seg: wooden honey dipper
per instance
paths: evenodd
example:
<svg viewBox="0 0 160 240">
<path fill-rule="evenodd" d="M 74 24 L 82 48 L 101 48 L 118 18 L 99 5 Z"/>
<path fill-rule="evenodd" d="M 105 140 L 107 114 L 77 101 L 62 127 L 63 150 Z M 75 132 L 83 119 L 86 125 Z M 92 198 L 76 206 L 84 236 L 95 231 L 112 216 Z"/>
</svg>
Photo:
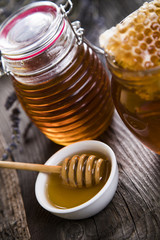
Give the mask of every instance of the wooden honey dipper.
<svg viewBox="0 0 160 240">
<path fill-rule="evenodd" d="M 57 173 L 61 174 L 62 179 L 64 183 L 65 184 L 74 187 L 82 188 L 83 186 L 90 187 L 99 183 L 103 177 L 105 172 L 105 160 L 101 158 L 98 159 L 95 155 L 89 155 L 84 154 L 80 155 L 75 155 L 71 158 L 67 158 L 62 162 L 62 166 L 43 165 L 41 164 L 24 163 L 20 162 L 0 161 L 0 167 L 4 168 L 17 169 L 23 170 L 36 171 L 46 173 Z"/>
</svg>

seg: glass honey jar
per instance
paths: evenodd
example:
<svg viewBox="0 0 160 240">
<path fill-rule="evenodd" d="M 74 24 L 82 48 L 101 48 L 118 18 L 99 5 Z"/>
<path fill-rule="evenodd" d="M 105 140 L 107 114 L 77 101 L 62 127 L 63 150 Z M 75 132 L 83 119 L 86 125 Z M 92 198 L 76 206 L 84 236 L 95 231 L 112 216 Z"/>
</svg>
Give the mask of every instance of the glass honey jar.
<svg viewBox="0 0 160 240">
<path fill-rule="evenodd" d="M 122 21 L 114 27 L 107 30 L 100 36 L 100 45 L 105 49 L 107 64 L 112 74 L 111 85 L 111 90 L 114 104 L 121 118 L 130 131 L 146 146 L 154 152 L 160 155 L 160 4 L 158 0 L 146 2 L 138 9 L 129 15 Z"/>
<path fill-rule="evenodd" d="M 82 39 L 82 29 L 75 23 L 71 24 L 67 17 L 68 12 L 64 11 L 69 3 L 72 9 L 71 1 L 68 1 L 66 5 L 60 7 L 53 3 L 46 1 L 32 3 L 26 6 L 11 16 L 1 25 L 0 32 L 0 41 L 1 57 L 4 71 L 8 73 L 12 76 L 14 87 L 18 98 L 25 111 L 34 123 L 48 138 L 61 145 L 67 145 L 80 140 L 97 138 L 101 133 L 105 131 L 109 124 L 113 113 L 113 104 L 110 95 L 110 85 L 108 76 L 102 64 L 93 48 Z"/>
<path fill-rule="evenodd" d="M 160 68 L 150 69 L 143 71 L 131 71 L 124 69 L 122 69 L 117 66 L 108 58 L 108 65 L 112 73 L 112 77 L 111 90 L 114 103 L 117 110 L 121 118 L 130 131 L 145 145 L 150 149 L 156 153 L 160 155 Z"/>
</svg>

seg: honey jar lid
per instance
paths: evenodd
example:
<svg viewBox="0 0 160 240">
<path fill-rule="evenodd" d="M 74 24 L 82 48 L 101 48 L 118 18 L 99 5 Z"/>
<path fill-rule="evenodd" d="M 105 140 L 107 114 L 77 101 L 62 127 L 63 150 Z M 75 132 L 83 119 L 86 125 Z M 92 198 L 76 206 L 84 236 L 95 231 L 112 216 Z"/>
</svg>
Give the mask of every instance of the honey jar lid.
<svg viewBox="0 0 160 240">
<path fill-rule="evenodd" d="M 61 34 L 64 28 L 65 22 L 60 11 L 59 7 L 55 4 L 51 2 L 45 1 L 41 1 L 43 2 L 38 2 L 30 4 L 20 10 L 11 16 L 1 25 L 0 32 L 0 48 L 2 55 L 6 57 L 6 58 L 20 60 L 32 57 L 44 51 L 57 40 Z"/>
</svg>

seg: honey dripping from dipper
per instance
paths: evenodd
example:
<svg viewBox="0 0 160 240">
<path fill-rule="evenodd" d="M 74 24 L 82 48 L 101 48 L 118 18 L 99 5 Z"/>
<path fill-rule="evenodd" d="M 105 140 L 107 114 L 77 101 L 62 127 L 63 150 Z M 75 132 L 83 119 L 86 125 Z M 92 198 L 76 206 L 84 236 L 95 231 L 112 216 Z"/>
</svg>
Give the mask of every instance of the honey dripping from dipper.
<svg viewBox="0 0 160 240">
<path fill-rule="evenodd" d="M 91 152 L 93 153 L 88 153 L 76 155 L 75 154 L 74 158 L 83 158 L 84 156 L 84 162 L 82 169 L 76 169 L 79 168 L 78 163 L 75 164 L 75 166 L 70 166 L 69 168 L 73 167 L 73 171 L 75 175 L 79 173 L 79 171 L 82 178 L 82 182 L 80 181 L 81 177 L 79 175 L 78 177 L 74 176 L 73 179 L 70 175 L 69 170 L 64 170 L 67 174 L 67 181 L 71 181 L 72 183 L 68 182 L 68 184 L 64 184 L 65 178 L 63 174 L 63 170 L 61 176 L 57 174 L 52 174 L 48 176 L 48 179 L 46 187 L 46 194 L 48 198 L 48 199 L 52 205 L 58 208 L 72 208 L 84 203 L 89 200 L 93 197 L 100 191 L 107 181 L 109 177 L 111 169 L 111 163 L 104 155 L 97 153 L 95 153 Z M 95 171 L 93 166 L 93 170 L 91 174 L 92 183 L 91 184 L 90 180 L 86 180 L 85 175 L 87 171 L 87 162 L 89 166 L 89 161 L 87 160 L 91 157 L 93 162 L 92 162 L 95 166 L 99 159 L 103 159 L 103 163 L 100 168 L 101 168 L 99 172 L 99 181 L 97 176 L 97 180 L 100 182 L 96 185 L 96 169 Z M 81 185 L 78 187 L 73 187 L 74 184 Z M 66 162 L 70 160 L 74 161 L 73 160 L 68 158 Z M 63 167 L 63 165 L 61 161 L 60 165 Z"/>
</svg>

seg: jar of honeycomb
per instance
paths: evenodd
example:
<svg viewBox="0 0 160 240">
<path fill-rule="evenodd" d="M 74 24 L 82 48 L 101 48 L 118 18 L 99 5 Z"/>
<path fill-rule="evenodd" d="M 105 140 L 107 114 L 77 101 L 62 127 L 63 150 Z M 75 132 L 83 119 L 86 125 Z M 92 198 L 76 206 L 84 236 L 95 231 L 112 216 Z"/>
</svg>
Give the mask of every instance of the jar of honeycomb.
<svg viewBox="0 0 160 240">
<path fill-rule="evenodd" d="M 130 130 L 139 140 L 156 153 L 160 154 L 160 2 L 157 0 L 145 3 L 136 11 L 131 14 L 115 27 L 112 28 L 103 33 L 100 37 L 100 45 L 104 48 L 107 55 L 107 62 L 112 74 L 111 90 L 115 106 L 120 116 L 126 125 Z"/>
<path fill-rule="evenodd" d="M 113 106 L 110 93 L 109 79 L 103 66 L 94 50 L 82 40 L 82 29 L 75 24 L 71 24 L 66 16 L 67 15 L 65 9 L 72 6 L 70 1 L 63 6 L 58 6 L 51 2 L 46 1 L 42 2 L 36 2 L 28 5 L 21 9 L 2 24 L 0 31 L 0 47 L 2 55 L 3 69 L 12 76 L 15 90 L 19 100 L 29 117 L 48 138 L 61 145 L 67 145 L 74 142 L 86 139 L 95 139 L 108 127 L 113 113 Z"/>
</svg>

